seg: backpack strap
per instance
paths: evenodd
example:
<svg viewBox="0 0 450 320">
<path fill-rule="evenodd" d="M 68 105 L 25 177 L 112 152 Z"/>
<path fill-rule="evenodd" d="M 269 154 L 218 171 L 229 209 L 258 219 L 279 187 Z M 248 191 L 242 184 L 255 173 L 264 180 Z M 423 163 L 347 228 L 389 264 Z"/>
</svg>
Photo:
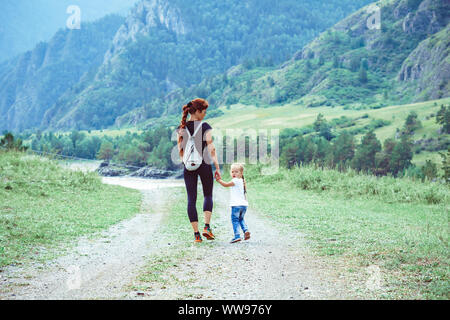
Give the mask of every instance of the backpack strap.
<svg viewBox="0 0 450 320">
<path fill-rule="evenodd" d="M 187 129 L 187 134 L 188 132 L 189 137 L 193 137 L 197 134 L 200 129 L 201 127 L 202 129 L 203 121 L 201 121 L 199 125 L 195 131 L 194 132 L 192 136 L 191 135 L 189 131 L 189 129 Z"/>
</svg>

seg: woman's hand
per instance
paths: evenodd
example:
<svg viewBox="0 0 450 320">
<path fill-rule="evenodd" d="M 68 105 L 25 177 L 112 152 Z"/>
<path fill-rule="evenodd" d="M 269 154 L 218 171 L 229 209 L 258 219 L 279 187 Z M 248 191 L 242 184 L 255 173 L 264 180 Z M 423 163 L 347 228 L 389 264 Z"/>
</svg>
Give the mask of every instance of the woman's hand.
<svg viewBox="0 0 450 320">
<path fill-rule="evenodd" d="M 217 181 L 221 179 L 221 177 L 220 170 L 217 170 L 216 168 L 215 175 L 214 176 Z"/>
</svg>

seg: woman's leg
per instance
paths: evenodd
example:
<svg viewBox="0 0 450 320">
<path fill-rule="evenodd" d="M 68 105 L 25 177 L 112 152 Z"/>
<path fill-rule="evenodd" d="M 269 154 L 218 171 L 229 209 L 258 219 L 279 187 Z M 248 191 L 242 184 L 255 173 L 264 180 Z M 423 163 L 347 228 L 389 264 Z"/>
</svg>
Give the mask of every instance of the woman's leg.
<svg viewBox="0 0 450 320">
<path fill-rule="evenodd" d="M 205 218 L 205 224 L 210 224 L 211 217 L 213 208 L 213 182 L 214 180 L 212 172 L 212 165 L 202 164 L 201 168 L 199 173 L 202 185 L 204 198 L 203 207 Z"/>
<path fill-rule="evenodd" d="M 197 193 L 197 189 L 198 173 L 193 171 L 191 172 L 185 170 L 184 175 L 184 179 L 187 192 L 188 201 L 187 208 L 188 216 L 194 231 L 194 232 L 198 232 L 198 216 L 196 208 Z"/>
</svg>

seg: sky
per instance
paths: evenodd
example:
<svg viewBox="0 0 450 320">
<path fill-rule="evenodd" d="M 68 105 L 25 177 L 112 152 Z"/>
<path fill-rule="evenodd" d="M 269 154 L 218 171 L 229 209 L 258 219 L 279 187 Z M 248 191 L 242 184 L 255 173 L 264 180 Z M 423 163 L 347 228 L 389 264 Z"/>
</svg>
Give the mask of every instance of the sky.
<svg viewBox="0 0 450 320">
<path fill-rule="evenodd" d="M 79 6 L 81 22 L 93 21 L 111 13 L 117 13 L 125 16 L 131 8 L 138 0 L 0 0 L 1 4 L 0 17 L 0 62 L 10 58 L 25 51 L 33 49 L 35 45 L 41 41 L 47 41 L 56 33 L 59 28 L 65 28 L 68 20 L 72 14 L 67 13 L 67 9 L 71 5 Z"/>
</svg>

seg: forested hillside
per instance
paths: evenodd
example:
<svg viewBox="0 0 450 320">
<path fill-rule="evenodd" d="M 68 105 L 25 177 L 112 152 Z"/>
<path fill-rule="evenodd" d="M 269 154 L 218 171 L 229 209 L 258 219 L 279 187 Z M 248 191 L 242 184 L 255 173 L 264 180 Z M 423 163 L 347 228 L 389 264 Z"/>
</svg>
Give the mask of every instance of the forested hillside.
<svg viewBox="0 0 450 320">
<path fill-rule="evenodd" d="M 97 68 L 103 61 L 104 52 L 108 49 L 115 33 L 125 18 L 115 15 L 110 15 L 94 23 L 82 24 L 81 30 L 59 30 L 49 43 L 41 42 L 34 49 L 0 65 L 0 128 L 20 131 L 27 128 L 39 127 L 43 121 L 44 115 L 60 96 L 66 91 L 70 89 L 75 91 L 80 90 L 79 82 L 92 80 Z"/>
<path fill-rule="evenodd" d="M 118 119 L 117 125 L 136 124 L 144 119 L 152 117 L 152 108 L 165 106 L 166 115 L 179 114 L 180 106 L 193 97 L 199 96 L 208 98 L 214 108 L 220 108 L 213 115 L 221 115 L 224 107 L 238 103 L 260 107 L 264 107 L 293 103 L 308 107 L 329 106 L 345 106 L 350 109 L 378 108 L 394 104 L 438 99 L 450 96 L 450 51 L 449 47 L 450 35 L 450 2 L 438 0 L 409 1 L 405 0 L 384 0 L 376 3 L 380 11 L 381 29 L 368 29 L 367 22 L 373 13 L 366 7 L 358 11 L 321 34 L 280 67 L 269 66 L 259 59 L 247 61 L 218 76 L 205 79 L 198 85 L 174 91 L 156 104 L 149 103 Z"/>
<path fill-rule="evenodd" d="M 41 117 L 34 117 L 32 124 L 25 115 L 14 121 L 0 120 L 0 129 L 18 130 L 32 127 L 51 128 L 103 128 L 114 124 L 116 118 L 135 108 L 153 102 L 174 90 L 196 84 L 204 79 L 221 73 L 233 66 L 255 59 L 268 66 L 274 66 L 286 60 L 321 32 L 357 9 L 370 2 L 370 0 L 336 0 L 324 2 L 310 0 L 250 1 L 231 0 L 226 2 L 191 0 L 187 1 L 169 0 L 142 0 L 135 6 L 106 49 L 103 64 L 93 72 L 94 78 L 82 81 L 71 89 L 49 99 L 35 102 L 43 109 L 50 109 L 40 124 Z M 25 114 L 24 110 L 13 105 L 21 97 L 11 91 L 1 110 L 13 108 L 14 112 Z M 157 106 L 148 111 L 148 116 L 161 116 L 161 106 Z M 5 73 L 14 73 L 15 63 L 8 62 L 3 68 Z M 64 39 L 59 39 L 58 45 L 63 46 Z M 30 84 L 36 80 L 25 77 Z M 24 67 L 28 68 L 27 61 L 23 61 Z M 57 76 L 53 81 L 62 82 Z M 1 76 L 0 81 L 6 81 L 5 77 Z"/>
</svg>

